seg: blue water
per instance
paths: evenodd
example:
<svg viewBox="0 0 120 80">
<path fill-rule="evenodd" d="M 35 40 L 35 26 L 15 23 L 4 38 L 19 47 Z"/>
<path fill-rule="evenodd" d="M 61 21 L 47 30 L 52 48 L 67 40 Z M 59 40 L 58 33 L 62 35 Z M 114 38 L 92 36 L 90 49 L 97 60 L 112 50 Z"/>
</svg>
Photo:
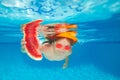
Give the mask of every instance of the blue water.
<svg viewBox="0 0 120 80">
<path fill-rule="evenodd" d="M 21 79 L 28 80 L 120 80 L 120 1 L 118 0 L 63 0 L 16 0 L 11 2 L 11 0 L 1 0 L 0 3 L 0 80 L 23 80 Z M 76 24 L 78 25 L 77 33 L 78 32 L 77 36 L 79 40 L 73 47 L 73 52 L 71 56 L 69 58 L 69 64 L 68 68 L 64 69 L 62 69 L 62 64 L 63 66 L 64 61 L 58 61 L 60 62 L 46 60 L 44 57 L 42 61 L 35 61 L 30 58 L 24 53 L 21 52 L 21 47 L 20 42 L 23 36 L 21 31 L 20 30 L 20 26 L 25 23 L 37 19 L 42 19 L 45 21 L 41 24 L 53 23 L 60 22 L 60 23 L 64 22 Z"/>
</svg>

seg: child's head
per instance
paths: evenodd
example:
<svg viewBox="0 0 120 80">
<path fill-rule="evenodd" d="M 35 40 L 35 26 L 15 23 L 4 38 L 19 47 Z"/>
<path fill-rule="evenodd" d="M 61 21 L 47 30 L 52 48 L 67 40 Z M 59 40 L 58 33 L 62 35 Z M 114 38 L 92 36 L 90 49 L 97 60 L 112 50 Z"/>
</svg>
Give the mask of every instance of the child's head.
<svg viewBox="0 0 120 80">
<path fill-rule="evenodd" d="M 70 48 L 72 48 L 72 44 L 73 44 L 72 40 L 65 38 L 56 38 L 51 40 L 50 38 L 47 42 L 42 43 L 45 44 L 43 43 L 48 43 L 53 46 L 54 46 L 55 50 L 58 51 L 66 53 L 71 53 L 72 49 Z"/>
<path fill-rule="evenodd" d="M 56 41 L 51 44 L 53 45 L 56 52 L 57 53 L 65 56 L 69 56 L 71 54 L 72 50 L 71 41 L 69 39 L 65 38 L 59 38 L 55 40 Z"/>
<path fill-rule="evenodd" d="M 59 38 L 55 40 L 55 46 L 57 49 L 61 49 L 67 51 L 71 51 L 71 45 L 72 43 L 70 42 L 72 41 L 66 38 Z"/>
<path fill-rule="evenodd" d="M 43 46 L 43 52 L 46 58 L 50 60 L 62 60 L 66 58 L 67 56 L 71 55 L 72 51 L 72 48 L 70 40 L 65 38 L 59 38 L 55 39 L 53 42 L 52 40 L 49 44 L 49 41 L 46 43 L 47 42 L 43 43 L 44 48 Z"/>
</svg>

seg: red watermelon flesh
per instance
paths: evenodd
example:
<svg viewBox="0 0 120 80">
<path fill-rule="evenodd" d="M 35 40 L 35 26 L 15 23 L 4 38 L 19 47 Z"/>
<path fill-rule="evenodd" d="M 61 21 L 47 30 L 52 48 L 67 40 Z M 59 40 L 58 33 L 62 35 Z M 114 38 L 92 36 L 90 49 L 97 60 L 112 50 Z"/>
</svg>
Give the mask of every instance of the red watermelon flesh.
<svg viewBox="0 0 120 80">
<path fill-rule="evenodd" d="M 33 22 L 31 22 L 29 23 L 24 25 L 23 28 L 24 38 L 22 39 L 26 42 L 25 47 L 25 49 L 29 57 L 30 57 L 35 60 L 42 60 L 42 55 L 39 49 L 40 44 L 38 43 L 40 43 L 37 35 L 37 30 L 40 24 L 41 21 L 42 23 L 42 20 L 37 20 Z"/>
</svg>

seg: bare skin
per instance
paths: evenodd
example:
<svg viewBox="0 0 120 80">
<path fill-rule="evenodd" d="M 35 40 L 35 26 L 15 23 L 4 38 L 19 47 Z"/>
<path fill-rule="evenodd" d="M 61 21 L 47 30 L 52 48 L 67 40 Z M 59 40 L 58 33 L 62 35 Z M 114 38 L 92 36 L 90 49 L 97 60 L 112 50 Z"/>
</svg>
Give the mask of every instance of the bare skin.
<svg viewBox="0 0 120 80">
<path fill-rule="evenodd" d="M 67 68 L 69 60 L 68 55 L 65 60 L 65 63 L 64 63 L 62 68 L 64 69 Z"/>
<path fill-rule="evenodd" d="M 68 39 L 62 38 L 64 39 L 61 39 L 52 44 L 47 43 L 41 46 L 40 50 L 42 51 L 46 59 L 53 61 L 56 61 L 65 60 L 65 63 L 63 64 L 63 68 L 66 68 L 68 65 L 68 56 L 71 55 L 71 51 L 72 53 L 71 49 L 69 50 L 64 49 L 65 46 L 71 46 L 71 45 Z M 56 45 L 57 43 L 60 44 L 62 44 L 63 47 L 62 48 L 58 48 L 53 45 Z"/>
</svg>

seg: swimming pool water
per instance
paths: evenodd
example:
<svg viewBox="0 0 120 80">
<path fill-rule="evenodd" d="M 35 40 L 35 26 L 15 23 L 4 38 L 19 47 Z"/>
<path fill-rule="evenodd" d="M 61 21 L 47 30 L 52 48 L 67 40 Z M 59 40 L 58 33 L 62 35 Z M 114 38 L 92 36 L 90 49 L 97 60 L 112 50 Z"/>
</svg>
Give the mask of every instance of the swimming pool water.
<svg viewBox="0 0 120 80">
<path fill-rule="evenodd" d="M 61 0 L 23 0 L 18 0 L 14 1 L 6 0 L 1 0 L 0 3 L 0 80 L 22 80 L 20 79 L 29 80 L 120 80 L 120 1 L 118 0 L 96 0 L 98 1 L 92 0 L 65 0 L 67 1 Z M 77 24 L 78 26 L 77 32 L 78 32 L 77 36 L 79 41 L 73 46 L 73 50 L 72 54 L 69 58 L 69 64 L 68 68 L 64 69 L 62 69 L 62 64 L 63 66 L 64 61 L 50 61 L 45 59 L 44 57 L 42 61 L 35 61 L 28 57 L 26 53 L 22 53 L 21 51 L 21 47 L 20 42 L 23 36 L 21 30 L 20 32 L 21 25 L 25 23 L 37 19 L 42 19 L 45 21 L 41 24 L 54 23 L 61 23 L 65 22 L 73 24 Z"/>
</svg>

